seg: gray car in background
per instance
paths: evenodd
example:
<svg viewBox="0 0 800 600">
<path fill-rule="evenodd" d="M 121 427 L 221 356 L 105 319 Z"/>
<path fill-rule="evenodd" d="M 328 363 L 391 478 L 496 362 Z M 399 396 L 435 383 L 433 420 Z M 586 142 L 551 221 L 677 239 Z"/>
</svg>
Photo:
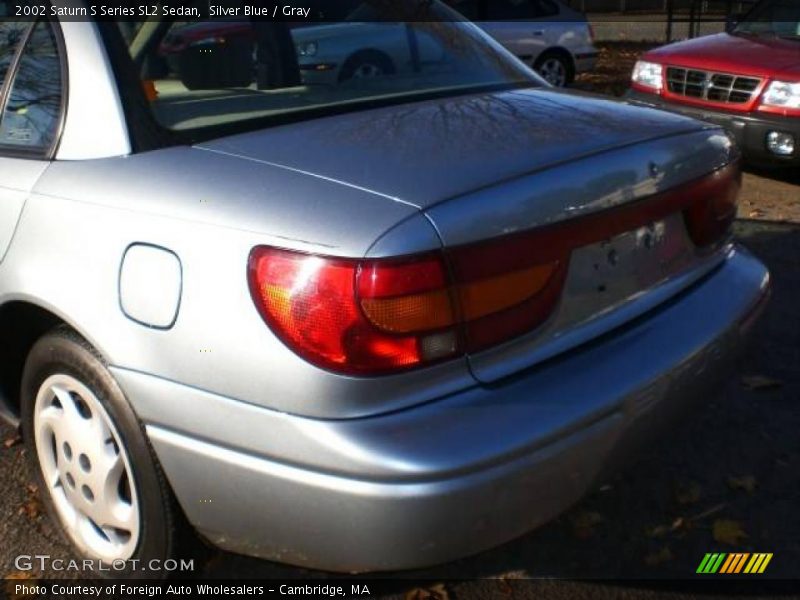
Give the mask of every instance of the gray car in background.
<svg viewBox="0 0 800 600">
<path fill-rule="evenodd" d="M 562 87 L 571 83 L 577 75 L 594 69 L 598 54 L 594 41 L 593 31 L 584 14 L 557 0 L 488 0 L 482 9 L 480 0 L 452 0 L 451 5 L 472 20 L 521 60 L 533 68 L 551 85 Z"/>
<path fill-rule="evenodd" d="M 595 67 L 598 52 L 594 45 L 592 30 L 584 15 L 556 0 L 490 0 L 483 11 L 476 0 L 456 0 L 449 3 L 463 15 L 473 21 L 519 59 L 535 70 L 551 85 L 562 87 L 571 83 L 577 74 L 590 71 Z M 404 24 L 379 23 L 341 23 L 299 28 L 292 30 L 307 83 L 334 83 L 355 78 L 376 76 L 414 69 L 414 58 L 425 68 L 435 67 L 448 54 L 430 36 L 420 35 L 415 50 L 417 57 L 410 53 Z M 358 36 L 351 35 L 354 27 L 364 29 Z M 349 19 L 358 20 L 358 12 Z"/>
<path fill-rule="evenodd" d="M 371 77 L 335 86 L 303 86 L 285 29 L 260 27 L 261 54 L 283 67 L 283 79 L 263 88 L 230 85 L 230 74 L 251 66 L 252 54 L 230 45 L 217 52 L 187 49 L 176 64 L 204 75 L 202 89 L 188 89 L 178 72 L 154 78 L 146 67 L 172 25 L 157 18 L 136 27 L 80 21 L 0 21 L 0 411 L 21 428 L 40 495 L 57 528 L 89 564 L 116 564 L 98 575 L 148 576 L 135 566 L 182 555 L 179 530 L 187 524 L 213 546 L 301 566 L 346 572 L 408 569 L 450 560 L 508 541 L 557 516 L 679 413 L 715 392 L 730 372 L 769 291 L 769 274 L 759 261 L 730 240 L 739 184 L 739 153 L 722 129 L 689 118 L 554 90 L 471 24 L 452 23 L 441 4 L 425 3 L 425 24 L 408 23 L 411 34 L 430 37 L 448 56 L 442 69 Z M 393 2 L 418 16 L 419 2 Z"/>
<path fill-rule="evenodd" d="M 426 31 L 421 22 L 411 31 L 404 22 L 371 21 L 374 14 L 367 1 L 345 0 L 341 11 L 329 10 L 330 14 L 341 14 L 341 22 L 314 24 L 292 23 L 291 30 L 304 83 L 310 85 L 333 85 L 350 80 L 401 73 L 417 73 L 448 68 L 449 51 L 438 40 L 438 36 Z M 584 15 L 555 0 L 493 0 L 481 8 L 479 0 L 457 0 L 450 3 L 461 15 L 474 21 L 509 51 L 540 74 L 551 85 L 562 87 L 571 83 L 576 75 L 593 70 L 598 53 L 593 41 L 593 32 Z M 177 26 L 167 36 L 161 52 L 175 69 L 177 54 L 188 47 L 202 48 L 206 52 L 214 52 L 233 42 L 253 45 L 255 41 L 251 24 L 239 15 Z M 247 79 L 253 74 L 247 69 L 242 76 Z"/>
</svg>

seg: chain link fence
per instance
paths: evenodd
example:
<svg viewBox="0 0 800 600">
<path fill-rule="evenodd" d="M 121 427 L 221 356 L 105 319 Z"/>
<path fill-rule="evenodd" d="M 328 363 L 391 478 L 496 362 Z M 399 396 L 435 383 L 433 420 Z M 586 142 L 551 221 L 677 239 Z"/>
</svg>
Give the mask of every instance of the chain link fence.
<svg viewBox="0 0 800 600">
<path fill-rule="evenodd" d="M 735 15 L 747 12 L 758 0 L 564 0 L 568 5 L 586 14 L 593 26 L 597 41 L 645 41 L 662 43 L 717 33 L 724 31 L 728 19 Z"/>
</svg>

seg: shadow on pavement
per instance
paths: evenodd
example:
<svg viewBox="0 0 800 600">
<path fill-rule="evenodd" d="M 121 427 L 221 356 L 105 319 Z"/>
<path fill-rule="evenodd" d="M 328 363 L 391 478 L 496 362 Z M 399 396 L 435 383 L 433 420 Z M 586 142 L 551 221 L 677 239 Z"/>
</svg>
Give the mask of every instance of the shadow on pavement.
<svg viewBox="0 0 800 600">
<path fill-rule="evenodd" d="M 800 185 L 800 169 L 794 168 L 776 168 L 772 169 L 745 165 L 743 171 L 763 178 L 794 185 Z M 800 195 L 800 189 L 797 194 Z"/>
</svg>

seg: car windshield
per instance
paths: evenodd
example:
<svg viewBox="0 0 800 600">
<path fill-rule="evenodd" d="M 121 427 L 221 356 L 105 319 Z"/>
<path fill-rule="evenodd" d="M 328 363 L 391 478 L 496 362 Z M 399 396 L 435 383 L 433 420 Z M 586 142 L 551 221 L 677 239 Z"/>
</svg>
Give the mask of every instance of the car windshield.
<svg viewBox="0 0 800 600">
<path fill-rule="evenodd" d="M 742 22 L 737 25 L 733 32 L 750 35 L 779 37 L 800 40 L 800 2 L 796 0 L 764 0 L 755 7 Z"/>
<path fill-rule="evenodd" d="M 406 101 L 432 95 L 454 95 L 487 89 L 545 85 L 540 78 L 480 31 L 442 3 L 416 0 L 325 0 L 325 23 L 312 19 L 282 22 L 243 17 L 243 9 L 210 18 L 190 20 L 151 19 L 144 23 L 118 21 L 129 59 L 142 85 L 153 115 L 161 126 L 177 132 L 196 132 L 229 127 L 261 127 L 290 115 L 295 119 L 345 110 L 356 110 L 362 106 Z M 398 19 L 413 16 L 413 21 Z"/>
</svg>

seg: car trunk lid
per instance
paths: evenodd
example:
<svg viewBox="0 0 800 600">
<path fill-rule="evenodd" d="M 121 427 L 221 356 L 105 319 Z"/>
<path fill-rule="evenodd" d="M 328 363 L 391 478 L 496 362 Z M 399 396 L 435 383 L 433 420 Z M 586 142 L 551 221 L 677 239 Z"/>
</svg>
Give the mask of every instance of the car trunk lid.
<svg viewBox="0 0 800 600">
<path fill-rule="evenodd" d="M 549 89 L 526 89 L 461 96 L 399 105 L 317 119 L 205 143 L 200 147 L 345 185 L 421 209 L 434 226 L 446 251 L 533 230 L 625 206 L 691 182 L 729 164 L 737 156 L 730 140 L 720 129 L 685 117 Z M 690 285 L 720 261 L 720 253 L 699 252 L 689 238 L 679 210 L 570 251 L 563 291 L 551 316 L 532 331 L 494 345 L 468 352 L 468 363 L 476 380 L 490 383 L 585 342 L 641 314 Z"/>
<path fill-rule="evenodd" d="M 595 99 L 543 88 L 474 94 L 396 105 L 306 121 L 199 144 L 203 148 L 234 155 L 361 188 L 422 208 L 561 163 L 653 139 L 701 129 L 703 125 L 689 118 L 646 109 L 634 108 L 617 101 Z"/>
<path fill-rule="evenodd" d="M 591 156 L 445 202 L 426 211 L 453 256 L 486 240 L 501 240 L 524 236 L 534 239 L 539 231 L 546 241 L 532 243 L 526 246 L 549 260 L 552 246 L 570 248 L 563 256 L 566 266 L 560 297 L 546 320 L 536 328 L 495 346 L 470 352 L 469 361 L 474 377 L 487 384 L 587 342 L 645 313 L 692 284 L 716 267 L 724 257 L 725 243 L 705 244 L 688 228 L 684 211 L 716 190 L 738 190 L 738 168 L 730 162 L 736 158 L 736 152 L 727 136 L 719 130 L 696 132 Z M 515 261 L 525 245 L 508 246 Z M 734 182 L 728 187 L 711 188 L 723 179 Z M 473 261 L 481 261 L 480 253 L 470 254 Z M 509 260 L 496 254 L 498 261 Z"/>
</svg>

